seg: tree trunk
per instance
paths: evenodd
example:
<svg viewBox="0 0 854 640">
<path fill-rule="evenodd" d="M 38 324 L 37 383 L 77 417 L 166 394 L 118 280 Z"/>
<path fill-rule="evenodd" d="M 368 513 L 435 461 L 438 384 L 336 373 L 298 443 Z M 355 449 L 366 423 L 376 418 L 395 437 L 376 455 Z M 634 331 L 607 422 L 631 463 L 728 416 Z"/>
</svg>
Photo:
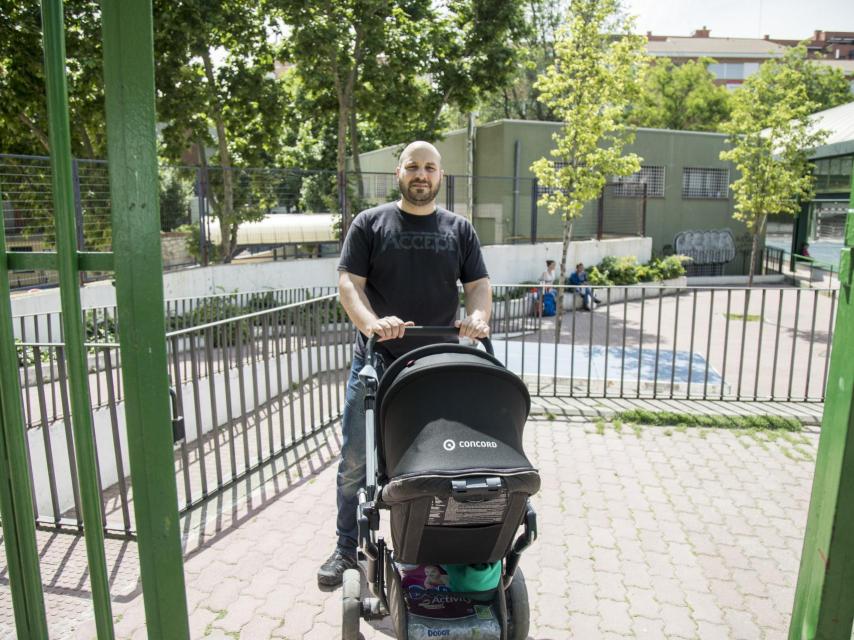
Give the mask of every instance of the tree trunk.
<svg viewBox="0 0 854 640">
<path fill-rule="evenodd" d="M 563 241 L 558 284 L 560 285 L 557 289 L 556 311 L 555 322 L 555 337 L 556 343 L 560 343 L 562 323 L 562 319 L 564 311 L 563 303 L 565 292 L 564 286 L 566 281 L 567 273 L 567 257 L 572 235 L 573 219 L 565 220 Z"/>
<path fill-rule="evenodd" d="M 451 88 L 449 87 L 443 96 L 442 100 L 435 111 L 432 117 L 429 129 L 425 133 L 425 138 L 428 140 L 436 136 L 436 132 L 443 108 L 447 104 L 452 92 Z"/>
<path fill-rule="evenodd" d="M 350 110 L 354 103 L 355 81 L 362 55 L 362 38 L 361 31 L 356 25 L 353 49 L 352 65 L 346 72 L 345 78 L 342 83 L 342 70 L 336 67 L 333 71 L 334 82 L 338 99 L 338 127 L 337 150 L 337 178 L 339 205 L 342 217 L 341 238 L 345 237 L 349 226 L 347 198 L 346 169 L 346 147 L 348 128 L 350 121 Z"/>
<path fill-rule="evenodd" d="M 200 254 L 202 261 L 202 266 L 208 266 L 210 260 L 209 249 L 210 244 L 209 231 L 210 228 L 207 201 L 212 199 L 213 194 L 209 187 L 209 176 L 206 151 L 204 140 L 200 138 L 196 143 L 198 147 L 199 163 L 201 171 L 199 188 L 200 192 L 199 222 L 200 226 Z"/>
<path fill-rule="evenodd" d="M 43 147 L 46 153 L 50 153 L 49 139 L 45 132 L 36 125 L 25 113 L 21 112 L 19 115 L 19 120 L 27 126 Z"/>
<path fill-rule="evenodd" d="M 766 215 L 762 215 L 758 227 L 753 235 L 750 257 L 748 287 L 752 287 L 755 269 L 755 263 L 759 237 L 763 231 L 767 217 Z"/>
<path fill-rule="evenodd" d="M 346 97 L 344 88 L 336 71 L 335 78 L 338 100 L 338 119 L 337 142 L 336 171 L 336 177 L 339 209 L 342 217 L 341 234 L 341 240 L 345 237 L 349 224 L 347 217 L 346 178 L 346 142 L 348 123 L 348 110 L 349 102 Z"/>
<path fill-rule="evenodd" d="M 359 135 L 357 125 L 357 117 L 355 92 L 354 90 L 351 96 L 351 101 L 349 113 L 350 143 L 358 197 L 364 199 L 364 186 L 362 176 L 361 164 L 359 155 L 360 151 L 359 144 Z"/>
<path fill-rule="evenodd" d="M 85 125 L 80 127 L 81 134 L 81 138 L 83 145 L 87 158 L 93 159 L 97 159 L 93 144 L 91 138 Z"/>
<path fill-rule="evenodd" d="M 217 215 L 219 221 L 221 238 L 220 251 L 222 261 L 226 263 L 231 261 L 236 246 L 236 233 L 239 223 L 233 215 L 234 203 L 233 177 L 224 119 L 216 86 L 209 49 L 205 47 L 201 52 L 210 93 L 212 118 L 216 128 L 220 168 L 222 172 L 223 184 L 223 199 Z M 235 238 L 234 244 L 229 240 Z"/>
</svg>

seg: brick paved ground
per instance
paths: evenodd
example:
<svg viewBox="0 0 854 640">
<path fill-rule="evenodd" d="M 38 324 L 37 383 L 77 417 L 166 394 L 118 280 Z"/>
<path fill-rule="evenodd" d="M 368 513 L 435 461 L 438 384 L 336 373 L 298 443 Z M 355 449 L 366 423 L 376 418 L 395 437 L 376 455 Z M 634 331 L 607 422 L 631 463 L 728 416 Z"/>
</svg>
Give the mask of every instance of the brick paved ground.
<svg viewBox="0 0 854 640">
<path fill-rule="evenodd" d="M 530 422 L 526 435 L 527 450 L 543 476 L 543 488 L 535 500 L 542 535 L 523 559 L 532 605 L 531 638 L 538 640 L 644 638 L 785 639 L 802 542 L 817 441 L 816 430 L 794 435 L 653 427 L 615 429 L 572 416 L 550 421 L 540 415 Z M 287 471 L 246 482 L 185 520 L 186 572 L 193 638 L 249 638 L 332 639 L 339 637 L 340 591 L 322 592 L 315 585 L 315 570 L 333 546 L 335 456 L 337 439 L 316 438 L 313 453 Z M 118 638 L 145 638 L 141 596 L 127 585 L 127 577 L 136 570 L 132 544 L 122 560 L 109 562 L 116 579 L 114 611 Z M 74 619 L 87 616 L 85 576 L 78 571 L 77 608 L 58 625 L 54 637 L 94 638 L 93 623 Z M 0 594 L 0 638 L 9 621 L 7 587 Z M 363 625 L 366 639 L 391 637 L 388 626 Z M 82 541 L 66 553 L 80 562 L 85 554 Z M 60 536 L 52 544 L 69 546 L 70 536 Z"/>
</svg>

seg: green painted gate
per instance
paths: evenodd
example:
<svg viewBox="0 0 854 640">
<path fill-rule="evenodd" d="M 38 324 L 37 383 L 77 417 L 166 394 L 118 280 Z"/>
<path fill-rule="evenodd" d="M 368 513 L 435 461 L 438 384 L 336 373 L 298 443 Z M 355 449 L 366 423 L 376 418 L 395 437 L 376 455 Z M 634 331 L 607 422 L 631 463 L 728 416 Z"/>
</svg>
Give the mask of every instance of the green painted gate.
<svg viewBox="0 0 854 640">
<path fill-rule="evenodd" d="M 162 280 L 149 274 L 160 272 L 160 255 L 151 0 L 102 0 L 106 108 L 113 224 L 113 254 L 79 252 L 76 240 L 61 0 L 43 0 L 42 6 L 57 249 L 54 253 L 20 254 L 6 251 L 5 238 L 0 230 L 0 416 L 0 509 L 16 625 L 19 639 L 47 639 L 47 623 L 36 541 L 16 352 L 13 339 L 9 285 L 9 270 L 53 270 L 59 272 L 76 457 L 95 617 L 99 640 L 114 638 L 98 488 L 78 279 L 81 270 L 115 271 L 128 436 L 147 631 L 150 638 L 181 640 L 189 637 L 188 620 L 180 540 L 169 409 Z M 851 248 L 854 244 L 854 214 L 849 216 L 840 273 L 841 291 L 824 417 L 806 536 L 789 640 L 850 640 L 854 610 L 854 357 L 854 300 Z M 850 207 L 854 212 L 854 182 Z"/>
<path fill-rule="evenodd" d="M 789 636 L 789 640 L 851 640 L 854 615 L 854 262 L 851 257 L 854 244 L 854 172 L 852 180 L 844 248 L 841 255 L 839 276 L 840 286 L 839 306 L 832 346 L 830 366 L 823 418 L 804 545 Z"/>
<path fill-rule="evenodd" d="M 103 0 L 101 5 L 112 224 L 113 253 L 86 253 L 78 250 L 75 226 L 62 0 L 42 0 L 42 19 L 56 237 L 56 252 L 26 254 L 7 252 L 4 235 L 0 232 L 0 482 L 0 506 L 16 626 L 19 639 L 40 639 L 49 636 L 35 533 L 32 491 L 28 476 L 18 365 L 13 335 L 9 285 L 9 270 L 51 270 L 59 272 L 76 466 L 79 479 L 86 548 L 98 639 L 114 638 L 89 394 L 87 363 L 79 288 L 80 271 L 114 271 L 117 300 L 129 451 L 147 629 L 150 638 L 186 639 L 189 633 L 173 461 L 166 354 L 162 279 L 150 276 L 161 271 L 157 161 L 156 152 L 152 9 L 150 0 Z"/>
</svg>

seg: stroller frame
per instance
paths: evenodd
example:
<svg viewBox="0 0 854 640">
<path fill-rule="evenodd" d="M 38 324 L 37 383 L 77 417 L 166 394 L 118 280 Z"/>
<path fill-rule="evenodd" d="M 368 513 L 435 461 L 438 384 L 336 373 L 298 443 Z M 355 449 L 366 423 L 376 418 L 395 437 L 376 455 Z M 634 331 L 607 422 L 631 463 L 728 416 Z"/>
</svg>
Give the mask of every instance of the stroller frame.
<svg viewBox="0 0 854 640">
<path fill-rule="evenodd" d="M 357 375 L 365 389 L 364 404 L 365 408 L 366 484 L 358 490 L 357 522 L 358 526 L 358 558 L 370 595 L 362 596 L 362 578 L 358 569 L 351 569 L 345 572 L 343 583 L 343 640 L 356 640 L 361 637 L 358 631 L 360 619 L 381 619 L 392 614 L 397 632 L 400 613 L 406 606 L 397 575 L 396 589 L 388 583 L 396 578 L 392 551 L 379 533 L 382 490 L 377 445 L 376 403 L 379 379 L 376 367 L 376 335 L 367 340 L 365 364 Z M 500 640 L 516 640 L 510 634 L 511 619 L 508 610 L 508 593 L 524 594 L 524 606 L 517 614 L 525 613 L 524 636 L 527 637 L 528 619 L 527 594 L 524 584 L 524 578 L 518 568 L 522 552 L 537 538 L 537 521 L 535 511 L 528 500 L 523 521 L 524 531 L 516 538 L 502 562 L 502 571 L 494 602 L 499 609 Z M 445 337 L 459 335 L 456 327 L 406 327 L 406 333 L 411 335 Z M 469 494 L 487 493 L 490 489 L 489 482 L 492 478 L 466 480 L 463 490 Z M 488 337 L 480 340 L 489 355 L 495 355 Z"/>
</svg>

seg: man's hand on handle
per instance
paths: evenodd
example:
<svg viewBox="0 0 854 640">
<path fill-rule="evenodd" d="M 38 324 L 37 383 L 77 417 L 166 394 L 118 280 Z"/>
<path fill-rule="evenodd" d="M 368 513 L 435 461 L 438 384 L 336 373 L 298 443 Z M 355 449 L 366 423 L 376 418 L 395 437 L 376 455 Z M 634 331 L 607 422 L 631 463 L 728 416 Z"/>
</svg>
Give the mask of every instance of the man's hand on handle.
<svg viewBox="0 0 854 640">
<path fill-rule="evenodd" d="M 414 326 L 415 323 L 411 321 L 404 321 L 395 316 L 389 316 L 378 319 L 368 326 L 367 336 L 376 335 L 380 342 L 388 340 L 402 338 L 404 335 L 406 327 Z"/>
<path fill-rule="evenodd" d="M 488 323 L 476 315 L 468 316 L 461 321 L 457 320 L 454 325 L 459 328 L 459 333 L 460 337 L 475 339 L 489 337 L 490 329 Z"/>
</svg>

